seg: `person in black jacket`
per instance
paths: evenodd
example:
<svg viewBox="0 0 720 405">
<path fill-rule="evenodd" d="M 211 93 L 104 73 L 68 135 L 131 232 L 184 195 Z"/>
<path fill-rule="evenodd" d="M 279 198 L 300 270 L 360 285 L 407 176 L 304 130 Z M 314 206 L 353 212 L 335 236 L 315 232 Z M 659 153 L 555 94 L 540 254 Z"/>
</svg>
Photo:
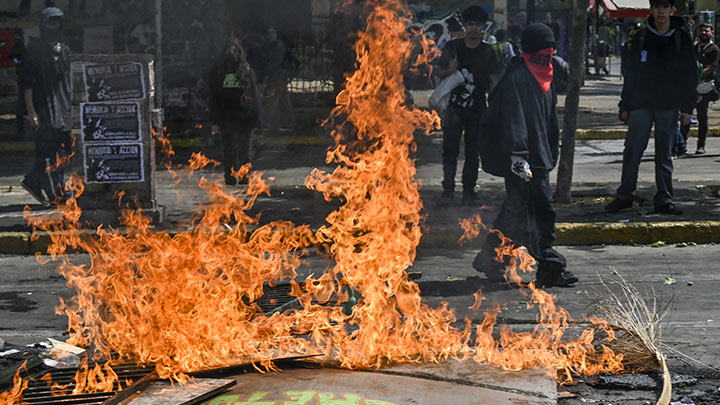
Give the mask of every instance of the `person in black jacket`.
<svg viewBox="0 0 720 405">
<path fill-rule="evenodd" d="M 707 21 L 699 25 L 698 34 L 699 41 L 695 47 L 696 57 L 702 68 L 699 79 L 700 82 L 712 82 L 716 76 L 716 72 L 720 58 L 720 49 L 713 41 L 714 34 L 712 24 Z M 704 154 L 708 129 L 708 112 L 709 102 L 717 100 L 717 94 L 712 86 L 710 92 L 699 95 L 696 107 L 697 112 L 698 130 L 698 136 L 696 154 Z M 681 133 L 684 141 L 687 142 L 690 125 L 681 125 Z"/>
<path fill-rule="evenodd" d="M 70 197 L 70 191 L 65 188 L 63 168 L 66 164 L 72 148 L 71 128 L 70 49 L 62 41 L 63 11 L 52 6 L 41 11 L 40 38 L 32 40 L 28 45 L 18 72 L 21 95 L 25 100 L 28 120 L 35 133 L 36 147 L 36 159 L 33 167 L 20 183 L 35 199 L 42 203 L 61 203 Z"/>
<path fill-rule="evenodd" d="M 629 123 L 624 146 L 621 182 L 614 200 L 605 207 L 607 212 L 614 213 L 632 207 L 637 184 L 639 166 L 654 123 L 655 129 L 655 174 L 657 191 L 653 200 L 655 212 L 660 214 L 681 215 L 682 211 L 673 204 L 672 171 L 672 149 L 674 145 L 679 111 L 681 123 L 688 125 L 696 100 L 696 61 L 690 36 L 682 29 L 683 18 L 673 16 L 673 0 L 650 0 L 651 15 L 648 19 L 646 28 L 639 31 L 629 44 L 624 81 L 619 105 L 620 119 Z"/>
<path fill-rule="evenodd" d="M 226 185 L 236 185 L 238 180 L 234 173 L 250 160 L 250 149 L 251 131 L 257 124 L 260 109 L 258 92 L 255 74 L 247 60 L 239 36 L 233 31 L 230 36 L 230 40 L 223 53 L 216 62 L 211 69 L 208 82 L 209 92 L 209 107 L 212 123 L 212 131 L 221 135 L 223 147 L 223 165 Z"/>
<path fill-rule="evenodd" d="M 497 249 L 504 244 L 499 232 L 516 246 L 524 246 L 537 262 L 536 285 L 541 287 L 570 286 L 579 280 L 570 272 L 565 270 L 566 262 L 564 256 L 554 249 L 556 214 L 551 204 L 552 194 L 549 177 L 550 171 L 556 166 L 559 153 L 559 130 L 556 109 L 556 96 L 552 85 L 553 77 L 552 59 L 555 42 L 552 30 L 544 24 L 534 23 L 525 28 L 521 37 L 522 57 L 513 59 L 500 82 L 490 96 L 490 105 L 481 119 L 481 137 L 479 149 L 483 170 L 491 174 L 504 177 L 506 194 L 500 213 L 494 223 L 494 228 L 473 263 L 473 267 L 494 281 L 505 281 L 505 267 L 513 260 L 508 256 L 498 261 Z"/>
</svg>

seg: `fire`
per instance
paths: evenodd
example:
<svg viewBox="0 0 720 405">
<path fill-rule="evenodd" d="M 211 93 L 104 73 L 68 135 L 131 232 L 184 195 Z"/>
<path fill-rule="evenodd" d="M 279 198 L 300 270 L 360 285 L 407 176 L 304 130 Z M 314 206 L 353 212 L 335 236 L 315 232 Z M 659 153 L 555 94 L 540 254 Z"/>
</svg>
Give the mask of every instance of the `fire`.
<svg viewBox="0 0 720 405">
<path fill-rule="evenodd" d="M 447 303 L 433 309 L 422 302 L 418 286 L 404 272 L 413 263 L 421 236 L 422 202 L 412 156 L 416 150 L 413 134 L 440 128 L 437 114 L 407 106 L 403 76 L 412 51 L 408 30 L 411 15 L 398 0 L 375 0 L 364 31 L 356 42 L 357 68 L 338 97 L 331 121 L 345 122 L 331 132 L 337 144 L 327 152 L 327 162 L 338 166 L 331 174 L 315 169 L 306 180 L 306 187 L 321 192 L 327 201 L 339 199 L 345 203 L 326 218 L 327 225 L 313 231 L 307 226 L 280 221 L 260 226 L 259 218 L 246 214 L 261 194 L 270 195 L 270 186 L 247 165 L 233 175 L 248 178 L 247 189 L 232 193 L 218 182 L 202 176 L 197 182 L 208 198 L 193 219 L 189 230 L 172 235 L 155 231 L 140 210 L 128 210 L 121 220 L 125 232 L 99 226 L 93 238 L 80 230 L 80 211 L 74 198 L 66 202 L 60 219 L 29 220 L 35 228 L 50 231 L 52 258 L 61 261 L 58 270 L 78 294 L 58 307 L 57 313 L 69 317 L 70 344 L 95 348 L 97 358 L 124 359 L 155 366 L 158 376 L 183 381 L 191 371 L 251 360 L 272 371 L 271 356 L 322 353 L 349 368 L 377 368 L 392 362 L 440 362 L 451 357 L 485 362 L 511 370 L 542 366 L 554 375 L 559 371 L 569 380 L 573 374 L 622 369 L 620 356 L 609 351 L 594 353 L 592 328 L 579 338 L 565 343 L 562 335 L 572 322 L 566 311 L 556 306 L 555 297 L 530 285 L 522 290 L 539 312 L 536 330 L 520 333 L 503 326 L 494 331 L 500 308 L 486 310 L 484 320 L 473 330 L 468 319 L 463 328 L 454 327 L 455 315 Z M 290 279 L 303 309 L 267 315 L 253 302 L 263 295 L 263 285 Z M 532 257 L 505 237 L 497 258 L 512 257 L 507 276 L 514 284 L 522 284 L 518 271 L 531 272 Z M 109 367 L 79 372 L 76 390 L 87 392 L 110 389 L 117 378 Z M 297 271 L 310 247 L 324 247 L 334 264 L 322 272 L 297 281 Z M 196 176 L 198 169 L 218 163 L 198 154 L 193 156 L 186 168 Z M 92 259 L 91 265 L 73 265 L 67 251 L 86 250 Z M 347 315 L 341 305 L 349 299 L 350 286 L 358 302 Z M 84 187 L 76 175 L 68 183 L 79 197 Z M 478 216 L 462 226 L 469 232 L 483 225 Z M 422 40 L 423 55 L 429 55 L 431 44 Z M 484 297 L 478 291 L 474 308 L 479 309 Z"/>
<path fill-rule="evenodd" d="M 22 395 L 23 391 L 27 388 L 28 382 L 24 380 L 20 374 L 22 370 L 26 370 L 27 360 L 18 369 L 15 376 L 13 378 L 13 388 L 8 391 L 0 393 L 0 404 L 14 404 L 22 400 Z"/>
</svg>

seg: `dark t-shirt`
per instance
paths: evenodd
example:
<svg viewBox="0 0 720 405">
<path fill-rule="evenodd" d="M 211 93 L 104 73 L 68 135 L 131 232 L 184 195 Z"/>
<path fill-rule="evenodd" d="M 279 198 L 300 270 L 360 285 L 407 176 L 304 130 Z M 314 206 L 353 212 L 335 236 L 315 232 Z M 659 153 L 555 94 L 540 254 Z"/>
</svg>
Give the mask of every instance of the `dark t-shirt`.
<svg viewBox="0 0 720 405">
<path fill-rule="evenodd" d="M 459 86 L 451 93 L 450 104 L 467 110 L 476 111 L 482 111 L 487 107 L 486 100 L 486 96 L 489 86 L 489 76 L 498 74 L 499 70 L 494 53 L 490 45 L 483 43 L 474 48 L 468 48 L 465 44 L 464 39 L 457 39 L 447 43 L 443 51 L 444 57 L 449 57 L 451 60 L 453 55 L 457 55 L 458 61 L 458 69 L 463 75 L 465 79 L 465 83 Z"/>
<path fill-rule="evenodd" d="M 716 44 L 712 43 L 705 45 L 698 43 L 696 46 L 697 57 L 698 61 L 703 65 L 703 68 L 707 68 L 709 66 L 713 66 L 717 68 L 720 55 L 720 49 Z M 702 76 L 700 80 L 712 80 L 715 73 L 715 68 L 713 70 Z"/>
</svg>

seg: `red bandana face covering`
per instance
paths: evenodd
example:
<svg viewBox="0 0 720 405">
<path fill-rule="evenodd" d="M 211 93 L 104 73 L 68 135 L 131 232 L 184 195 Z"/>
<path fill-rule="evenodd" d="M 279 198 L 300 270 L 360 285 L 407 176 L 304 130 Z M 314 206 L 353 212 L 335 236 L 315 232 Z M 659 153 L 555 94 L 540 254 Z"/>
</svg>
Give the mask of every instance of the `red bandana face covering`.
<svg viewBox="0 0 720 405">
<path fill-rule="evenodd" d="M 523 53 L 522 56 L 526 66 L 532 74 L 544 92 L 546 92 L 550 89 L 553 77 L 553 67 L 551 62 L 553 54 L 553 48 L 546 48 L 533 53 Z"/>
</svg>

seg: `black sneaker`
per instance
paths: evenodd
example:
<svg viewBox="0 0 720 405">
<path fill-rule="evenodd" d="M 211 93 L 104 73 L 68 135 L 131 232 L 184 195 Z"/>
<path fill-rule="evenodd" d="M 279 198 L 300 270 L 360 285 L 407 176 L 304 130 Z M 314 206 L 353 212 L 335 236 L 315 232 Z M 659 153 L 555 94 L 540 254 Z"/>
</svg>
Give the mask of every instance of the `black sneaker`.
<svg viewBox="0 0 720 405">
<path fill-rule="evenodd" d="M 605 206 L 605 210 L 609 213 L 616 213 L 624 209 L 631 208 L 633 203 L 632 202 L 628 202 L 618 199 L 620 198 L 615 198 L 615 199 Z"/>
<path fill-rule="evenodd" d="M 543 276 L 538 275 L 536 282 L 536 286 L 540 288 L 563 287 L 572 287 L 573 284 L 578 282 L 579 280 L 574 274 L 569 271 L 565 270 L 560 273 L 556 273 Z"/>
<path fill-rule="evenodd" d="M 20 184 L 31 196 L 41 204 L 45 205 L 49 202 L 44 196 L 40 187 L 35 188 L 30 186 L 24 178 L 20 183 Z"/>
<path fill-rule="evenodd" d="M 472 265 L 475 270 L 484 274 L 490 281 L 497 282 L 506 282 L 505 273 L 505 264 L 497 261 L 492 257 L 482 252 L 474 258 Z"/>
<path fill-rule="evenodd" d="M 477 205 L 479 201 L 478 200 L 476 193 L 474 191 L 470 190 L 471 191 L 463 191 L 462 200 L 462 204 L 468 206 L 473 206 Z"/>
<path fill-rule="evenodd" d="M 655 207 L 655 212 L 656 214 L 677 215 L 681 215 L 684 213 L 679 209 L 672 203 L 671 203 L 666 204 L 661 206 Z"/>
<path fill-rule="evenodd" d="M 698 147 L 695 153 L 695 154 L 699 154 L 699 155 L 707 153 L 705 152 L 705 147 Z"/>
</svg>

